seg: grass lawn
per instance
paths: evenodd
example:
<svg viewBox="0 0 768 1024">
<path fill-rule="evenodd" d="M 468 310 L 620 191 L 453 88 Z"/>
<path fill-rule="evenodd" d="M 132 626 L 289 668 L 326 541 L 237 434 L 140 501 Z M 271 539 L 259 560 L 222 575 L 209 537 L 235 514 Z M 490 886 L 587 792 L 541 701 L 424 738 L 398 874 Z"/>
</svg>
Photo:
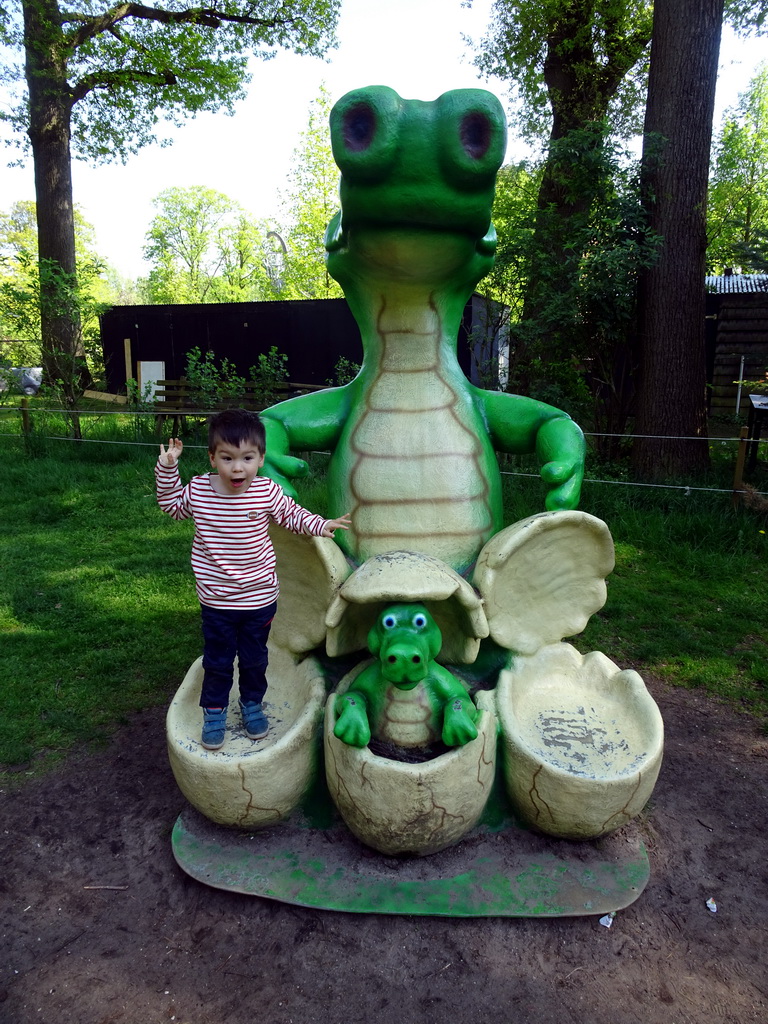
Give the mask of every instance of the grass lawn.
<svg viewBox="0 0 768 1024">
<path fill-rule="evenodd" d="M 26 447 L 18 437 L 3 436 L 4 484 L 0 493 L 0 631 L 2 635 L 3 715 L 0 719 L 0 763 L 12 772 L 39 770 L 76 745 L 99 742 L 130 713 L 169 701 L 190 663 L 201 651 L 198 608 L 188 559 L 193 525 L 171 521 L 156 506 L 152 473 L 157 446 L 93 444 L 35 439 Z M 764 719 L 768 718 L 768 588 L 766 584 L 766 514 L 732 509 L 728 495 L 643 490 L 602 484 L 585 484 L 581 508 L 607 521 L 616 542 L 617 568 L 609 580 L 609 601 L 576 642 L 582 651 L 598 649 L 623 666 L 653 673 L 683 687 L 702 687 Z M 505 477 L 509 522 L 541 510 L 541 488 L 534 479 Z M 324 511 L 323 459 L 318 456 L 319 479 L 303 485 L 301 500 L 313 510 Z M 207 469 L 206 451 L 184 448 L 182 477 Z"/>
</svg>

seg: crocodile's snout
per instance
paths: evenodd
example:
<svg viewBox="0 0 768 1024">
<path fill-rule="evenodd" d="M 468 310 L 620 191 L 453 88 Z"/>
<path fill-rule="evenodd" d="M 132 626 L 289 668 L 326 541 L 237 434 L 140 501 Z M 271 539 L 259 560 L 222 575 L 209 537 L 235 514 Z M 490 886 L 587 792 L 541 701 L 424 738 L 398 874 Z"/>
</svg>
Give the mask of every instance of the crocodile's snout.
<svg viewBox="0 0 768 1024">
<path fill-rule="evenodd" d="M 429 661 L 428 645 L 424 639 L 406 633 L 383 645 L 380 654 L 382 673 L 387 680 L 397 685 L 408 684 L 415 684 L 427 676 Z"/>
<path fill-rule="evenodd" d="M 439 653 L 442 643 L 442 634 L 426 608 L 420 604 L 400 604 L 389 606 L 380 614 L 368 637 L 368 645 L 372 654 L 379 659 L 382 675 L 390 682 L 404 689 L 410 689 L 429 674 L 430 663 Z"/>
</svg>

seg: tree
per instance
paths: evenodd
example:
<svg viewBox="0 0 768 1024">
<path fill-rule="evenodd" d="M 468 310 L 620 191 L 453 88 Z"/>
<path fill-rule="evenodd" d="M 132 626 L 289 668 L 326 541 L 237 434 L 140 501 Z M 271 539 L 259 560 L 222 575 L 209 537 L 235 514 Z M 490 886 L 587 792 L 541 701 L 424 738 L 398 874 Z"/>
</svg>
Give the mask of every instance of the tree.
<svg viewBox="0 0 768 1024">
<path fill-rule="evenodd" d="M 221 275 L 214 281 L 212 290 L 214 301 L 224 302 L 265 300 L 278 297 L 270 266 L 271 249 L 268 242 L 269 229 L 265 222 L 253 222 L 244 212 L 240 212 L 232 223 L 226 224 L 219 231 L 217 244 L 221 259 Z"/>
<path fill-rule="evenodd" d="M 643 273 L 641 281 L 638 396 L 633 465 L 640 479 L 655 480 L 695 473 L 708 466 L 708 445 L 702 439 L 707 437 L 704 327 L 705 305 L 704 288 L 706 240 L 705 221 L 707 181 L 724 0 L 656 0 L 642 163 L 644 197 L 652 229 L 663 239 L 658 262 Z"/>
<path fill-rule="evenodd" d="M 740 95 L 737 105 L 727 112 L 715 145 L 707 206 L 708 268 L 714 272 L 721 272 L 728 267 L 739 266 L 746 269 L 759 269 L 753 263 L 756 245 L 768 229 L 768 64 L 763 64 L 745 92 Z"/>
<path fill-rule="evenodd" d="M 16 201 L 6 213 L 0 213 L 0 333 L 25 344 L 9 354 L 16 361 L 35 366 L 41 362 L 40 266 L 37 251 L 37 220 L 35 203 L 31 201 Z M 113 289 L 107 277 L 107 269 L 97 255 L 94 229 L 76 206 L 74 213 L 76 235 L 75 250 L 81 289 L 80 303 L 83 311 L 79 324 L 80 340 L 92 373 L 98 374 L 102 368 L 96 314 L 113 296 Z M 62 371 L 54 377 L 49 377 L 47 383 L 62 377 Z"/>
<path fill-rule="evenodd" d="M 615 457 L 620 444 L 611 435 L 623 433 L 631 413 L 633 357 L 631 342 L 635 334 L 637 280 L 642 269 L 655 261 L 659 240 L 649 231 L 640 201 L 637 167 L 627 161 L 620 146 L 606 143 L 597 154 L 589 147 L 589 158 L 575 159 L 581 173 L 594 179 L 600 200 L 592 203 L 576 225 L 571 225 L 572 272 L 566 287 L 543 289 L 549 297 L 543 316 L 569 342 L 557 358 L 544 359 L 537 343 L 537 322 L 524 321 L 512 324 L 508 389 L 515 391 L 526 390 L 532 396 L 558 406 L 578 418 L 590 415 L 593 429 L 604 435 L 595 441 L 602 456 Z M 541 285 L 547 285 L 558 272 L 540 257 L 534 223 L 536 180 L 523 166 L 501 170 L 493 216 L 499 238 L 496 265 L 487 279 L 490 294 L 504 304 L 513 321 L 520 318 L 526 279 L 535 265 L 545 276 Z M 579 132 L 570 134 L 574 153 L 578 157 Z"/>
<path fill-rule="evenodd" d="M 324 241 L 325 231 L 331 218 L 338 208 L 339 172 L 332 155 L 328 125 L 332 103 L 325 85 L 321 85 L 320 93 L 310 106 L 308 123 L 294 152 L 289 181 L 290 190 L 283 200 L 288 226 L 285 233 L 285 254 L 281 298 L 326 298 L 339 297 L 343 294 L 339 285 L 331 278 L 326 269 Z"/>
<path fill-rule="evenodd" d="M 495 0 L 491 25 L 475 62 L 482 71 L 512 82 L 513 96 L 523 104 L 517 112 L 517 123 L 528 137 L 540 137 L 549 123 L 546 159 L 539 186 L 534 243 L 532 247 L 523 318 L 528 328 L 517 340 L 522 344 L 525 336 L 536 336 L 541 357 L 548 361 L 567 350 L 572 341 L 562 336 L 551 316 L 553 297 L 574 287 L 582 254 L 574 239 L 584 231 L 595 204 L 602 201 L 601 188 L 612 188 L 603 175 L 590 173 L 594 166 L 604 166 L 604 149 L 609 132 L 622 135 L 632 124 L 642 90 L 651 25 L 652 3 L 641 0 Z"/>
<path fill-rule="evenodd" d="M 12 18 L 0 21 L 0 40 L 24 54 L 27 97 L 11 118 L 17 130 L 28 135 L 34 161 L 38 216 L 39 258 L 45 267 L 42 312 L 44 362 L 53 369 L 61 351 L 83 369 L 77 318 L 77 291 L 70 145 L 73 141 L 75 153 L 98 161 L 125 157 L 155 139 L 156 127 L 163 116 L 177 124 L 201 110 L 229 110 L 244 93 L 249 54 L 268 58 L 278 46 L 321 56 L 332 43 L 340 0 L 261 0 L 245 3 L 230 2 L 187 8 L 181 0 L 173 0 L 154 6 L 128 2 L 98 9 L 90 0 L 74 0 L 66 9 L 56 0 L 13 0 Z M 87 376 L 81 371 L 66 382 L 67 398 L 73 403 Z"/>
<path fill-rule="evenodd" d="M 157 212 L 146 235 L 144 257 L 154 265 L 144 288 L 148 301 L 156 303 L 183 303 L 254 300 L 273 296 L 265 264 L 266 228 L 251 221 L 241 207 L 227 196 L 213 189 L 202 187 L 183 188 L 174 187 L 163 191 L 153 202 Z"/>
</svg>

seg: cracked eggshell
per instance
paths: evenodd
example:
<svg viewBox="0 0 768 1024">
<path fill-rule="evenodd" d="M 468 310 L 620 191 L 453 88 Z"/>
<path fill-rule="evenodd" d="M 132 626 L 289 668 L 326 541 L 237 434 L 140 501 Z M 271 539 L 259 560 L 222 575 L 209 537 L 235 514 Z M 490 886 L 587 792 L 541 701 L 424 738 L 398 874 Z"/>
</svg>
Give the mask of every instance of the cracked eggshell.
<svg viewBox="0 0 768 1024">
<path fill-rule="evenodd" d="M 265 739 L 253 742 L 245 735 L 238 703 L 237 671 L 229 706 L 225 744 L 219 751 L 207 751 L 200 743 L 202 711 L 198 705 L 203 677 L 202 658 L 192 665 L 172 701 L 167 714 L 166 729 L 170 763 L 178 785 L 187 800 L 206 817 L 218 824 L 248 829 L 272 825 L 285 818 L 298 803 L 311 782 L 317 767 L 317 730 L 325 697 L 325 686 L 318 663 L 310 657 L 299 663 L 290 655 L 270 643 L 268 676 L 269 686 L 264 704 L 271 730 Z"/>
<path fill-rule="evenodd" d="M 324 642 L 326 635 L 325 617 L 329 604 L 340 586 L 352 570 L 339 546 L 330 538 L 295 534 L 272 522 L 269 530 L 276 556 L 277 573 L 280 581 L 280 598 L 270 632 L 272 643 L 298 655 L 310 652 Z"/>
<path fill-rule="evenodd" d="M 407 764 L 375 755 L 369 749 L 349 746 L 333 735 L 336 720 L 334 692 L 327 700 L 324 732 L 326 776 L 331 795 L 350 831 L 362 842 L 383 854 L 391 856 L 402 854 L 429 855 L 458 842 L 477 824 L 491 792 L 494 780 L 497 724 L 493 712 L 484 709 L 477 721 L 478 738 L 424 764 Z"/>
<path fill-rule="evenodd" d="M 488 635 L 488 626 L 481 599 L 471 585 L 446 564 L 435 557 L 408 551 L 392 551 L 369 558 L 342 584 L 329 607 L 326 622 L 328 628 L 327 647 L 329 656 L 338 656 L 366 648 L 368 634 L 381 611 L 391 603 L 418 602 L 425 605 L 441 630 L 443 643 L 438 661 L 472 663 L 477 656 L 480 640 Z"/>
<path fill-rule="evenodd" d="M 546 834 L 569 839 L 593 839 L 607 834 L 627 823 L 641 811 L 650 797 L 660 770 L 663 748 L 663 723 L 659 709 L 636 671 L 620 669 L 599 651 L 583 656 L 567 643 L 548 644 L 533 656 L 516 658 L 511 669 L 502 671 L 495 695 L 504 746 L 504 772 L 507 790 L 514 807 L 527 823 Z"/>
<path fill-rule="evenodd" d="M 579 510 L 539 513 L 502 530 L 488 541 L 480 553 L 473 576 L 473 583 L 483 598 L 491 636 L 500 646 L 525 654 L 533 654 L 541 647 L 582 631 L 591 616 L 604 605 L 606 598 L 605 578 L 614 568 L 613 541 L 605 522 Z"/>
</svg>

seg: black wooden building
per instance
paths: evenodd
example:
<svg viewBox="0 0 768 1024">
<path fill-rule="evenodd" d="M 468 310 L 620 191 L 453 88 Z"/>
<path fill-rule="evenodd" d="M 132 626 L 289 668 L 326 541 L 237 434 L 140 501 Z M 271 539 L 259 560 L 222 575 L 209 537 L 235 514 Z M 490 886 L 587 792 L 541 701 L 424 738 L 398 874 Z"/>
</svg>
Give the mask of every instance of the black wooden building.
<svg viewBox="0 0 768 1024">
<path fill-rule="evenodd" d="M 196 347 L 234 363 L 240 376 L 246 376 L 261 354 L 268 354 L 273 345 L 287 356 L 289 380 L 306 384 L 323 385 L 335 379 L 335 368 L 341 356 L 355 363 L 362 362 L 362 344 L 358 328 L 345 299 L 208 304 L 114 306 L 101 316 L 101 334 L 108 389 L 113 394 L 124 394 L 127 377 L 137 378 L 142 386 L 158 379 L 177 379 L 183 376 L 188 352 Z M 466 305 L 458 345 L 459 362 L 466 375 L 476 382 L 480 352 L 492 351 L 498 362 L 498 340 L 484 328 L 486 301 L 474 295 Z"/>
<path fill-rule="evenodd" d="M 742 379 L 754 381 L 763 378 L 768 367 L 768 274 L 749 274 L 727 273 L 720 276 L 707 276 L 707 336 L 708 376 L 711 387 L 710 407 L 712 412 L 726 415 L 743 414 L 750 389 L 740 388 L 737 382 Z"/>
</svg>

